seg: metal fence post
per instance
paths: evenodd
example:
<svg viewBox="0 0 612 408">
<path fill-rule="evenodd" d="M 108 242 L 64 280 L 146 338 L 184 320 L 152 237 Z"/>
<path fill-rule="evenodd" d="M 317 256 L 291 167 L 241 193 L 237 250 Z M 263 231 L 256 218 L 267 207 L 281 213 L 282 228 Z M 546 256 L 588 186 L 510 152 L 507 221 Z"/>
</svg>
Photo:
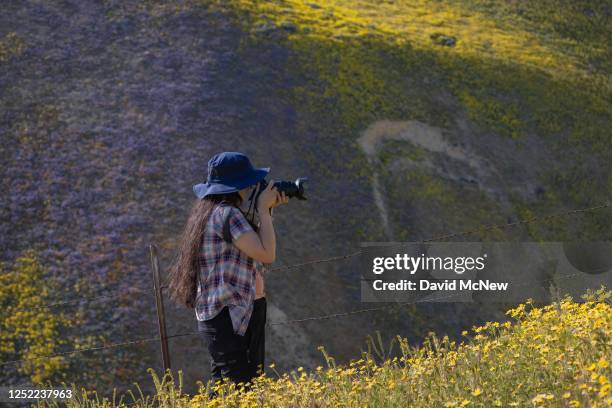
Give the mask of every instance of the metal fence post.
<svg viewBox="0 0 612 408">
<path fill-rule="evenodd" d="M 157 249 L 155 245 L 151 243 L 150 249 L 153 279 L 153 285 L 156 301 L 156 306 L 160 338 L 163 364 L 164 366 L 164 373 L 171 368 L 167 334 L 165 320 L 165 314 L 162 293 L 162 289 L 160 284 L 159 267 L 159 260 L 157 254 Z"/>
</svg>

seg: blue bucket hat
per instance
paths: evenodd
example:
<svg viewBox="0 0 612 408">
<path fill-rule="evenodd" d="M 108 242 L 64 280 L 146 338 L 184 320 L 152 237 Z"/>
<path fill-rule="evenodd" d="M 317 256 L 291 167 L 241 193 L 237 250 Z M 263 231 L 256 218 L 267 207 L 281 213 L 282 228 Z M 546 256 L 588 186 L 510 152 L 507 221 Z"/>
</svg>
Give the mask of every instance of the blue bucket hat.
<svg viewBox="0 0 612 408">
<path fill-rule="evenodd" d="M 208 174 L 206 182 L 194 185 L 193 190 L 196 196 L 201 199 L 209 195 L 220 194 L 225 194 L 235 192 L 257 183 L 266 177 L 271 168 L 254 168 L 246 155 L 238 152 L 223 152 L 215 155 L 208 161 Z"/>
</svg>

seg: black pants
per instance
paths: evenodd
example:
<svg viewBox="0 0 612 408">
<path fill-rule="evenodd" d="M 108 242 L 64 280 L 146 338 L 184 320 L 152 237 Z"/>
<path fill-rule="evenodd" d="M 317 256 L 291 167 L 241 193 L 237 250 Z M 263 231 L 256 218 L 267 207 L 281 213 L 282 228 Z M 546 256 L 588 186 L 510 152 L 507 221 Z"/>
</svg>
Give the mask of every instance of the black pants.
<svg viewBox="0 0 612 408">
<path fill-rule="evenodd" d="M 211 359 L 211 375 L 213 381 L 225 378 L 237 383 L 249 381 L 264 369 L 265 343 L 266 298 L 259 298 L 254 301 L 254 308 L 245 335 L 241 336 L 234 333 L 228 307 L 224 307 L 219 314 L 212 319 L 205 321 L 198 321 L 198 328 L 204 335 Z"/>
</svg>

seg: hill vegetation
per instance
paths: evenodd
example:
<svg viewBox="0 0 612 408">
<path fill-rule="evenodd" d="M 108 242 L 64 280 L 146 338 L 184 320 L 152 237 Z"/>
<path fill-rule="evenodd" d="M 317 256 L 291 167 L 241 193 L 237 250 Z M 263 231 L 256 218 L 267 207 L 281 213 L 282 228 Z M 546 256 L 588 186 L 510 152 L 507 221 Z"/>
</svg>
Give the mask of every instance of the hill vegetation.
<svg viewBox="0 0 612 408">
<path fill-rule="evenodd" d="M 17 367 L 20 373 L 27 375 L 36 383 L 52 380 L 56 382 L 60 379 L 67 380 L 65 375 L 68 362 L 59 357 L 44 359 L 34 359 L 39 356 L 53 354 L 67 342 L 60 334 L 78 322 L 62 314 L 57 314 L 50 308 L 41 308 L 40 305 L 50 303 L 49 298 L 50 291 L 57 290 L 58 283 L 48 277 L 47 272 L 34 251 L 30 250 L 20 256 L 13 265 L 0 264 L 0 361 L 4 362 L 19 359 L 30 360 Z M 8 370 L 3 370 L 0 374 L 0 381 L 7 385 L 15 384 L 15 376 Z"/>
</svg>

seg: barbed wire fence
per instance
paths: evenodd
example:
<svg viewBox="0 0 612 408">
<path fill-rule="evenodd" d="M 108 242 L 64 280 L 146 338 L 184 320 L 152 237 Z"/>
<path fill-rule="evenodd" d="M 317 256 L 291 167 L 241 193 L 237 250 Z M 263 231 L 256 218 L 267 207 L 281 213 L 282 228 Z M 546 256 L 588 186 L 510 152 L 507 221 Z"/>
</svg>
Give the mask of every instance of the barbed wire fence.
<svg viewBox="0 0 612 408">
<path fill-rule="evenodd" d="M 157 335 L 144 338 L 106 344 L 92 347 L 80 348 L 52 354 L 0 362 L 0 367 L 8 366 L 43 359 L 49 359 L 83 353 L 154 342 L 158 341 L 167 345 L 167 340 L 177 338 L 198 335 L 202 334 L 198 331 L 192 331 L 164 336 L 165 326 L 162 331 L 160 323 L 160 331 Z M 508 223 L 487 225 L 461 232 L 445 234 L 418 241 L 419 243 L 423 243 L 470 235 L 489 230 L 508 228 L 526 224 L 548 221 L 577 214 L 588 213 L 612 207 L 611 201 L 595 206 L 575 209 L 544 216 L 537 216 Z M 408 302 L 397 302 L 377 307 L 366 308 L 307 317 L 266 323 L 267 326 L 287 325 L 341 318 L 372 312 L 380 311 L 425 302 L 431 302 L 448 299 L 458 296 L 455 294 L 437 297 L 430 297 L 424 300 L 419 300 Z M 323 258 L 285 266 L 271 268 L 269 272 L 294 269 L 323 263 L 339 261 L 355 257 L 368 252 L 371 249 L 366 248 L 345 255 Z M 34 307 L 28 310 L 47 308 L 106 300 L 125 296 L 125 293 L 110 293 L 104 295 L 61 301 Z M 568 275 L 554 277 L 538 281 L 542 283 L 555 280 L 568 279 L 581 274 L 577 273 Z M 162 289 L 167 289 L 167 285 L 163 285 L 158 281 L 154 282 L 153 288 L 157 292 L 155 297 L 161 297 Z M 165 369 L 169 368 L 169 354 L 167 359 L 163 357 Z M 388 247 L 405 245 L 405 243 L 391 243 Z M 131 288 L 138 292 L 148 292 L 143 288 Z M 13 309 L 8 308 L 4 311 L 12 312 L 22 310 L 17 308 Z M 529 282 L 524 285 L 533 285 L 534 282 Z M 522 286 L 520 283 L 513 286 Z"/>
<path fill-rule="evenodd" d="M 428 298 L 425 300 L 419 300 L 407 302 L 399 302 L 377 307 L 360 309 L 316 316 L 266 323 L 270 326 L 285 325 L 308 322 L 332 319 L 365 313 L 385 310 L 402 306 L 413 305 L 422 302 L 434 302 L 442 300 L 447 300 L 458 296 L 455 294 Z M 95 351 L 156 341 L 160 341 L 160 336 L 157 335 L 149 337 L 128 341 L 112 343 L 104 345 L 67 351 L 48 355 L 2 362 L 0 366 L 15 364 L 23 362 L 54 358 L 84 352 Z M 579 273 L 572 274 L 544 279 L 537 282 L 541 283 L 550 282 L 559 280 L 573 278 L 582 274 Z M 165 338 L 170 339 L 196 335 L 201 335 L 200 331 L 190 331 L 188 332 L 169 335 Z M 517 287 L 531 285 L 535 282 L 530 282 L 523 285 L 519 284 L 514 285 Z"/>
</svg>

